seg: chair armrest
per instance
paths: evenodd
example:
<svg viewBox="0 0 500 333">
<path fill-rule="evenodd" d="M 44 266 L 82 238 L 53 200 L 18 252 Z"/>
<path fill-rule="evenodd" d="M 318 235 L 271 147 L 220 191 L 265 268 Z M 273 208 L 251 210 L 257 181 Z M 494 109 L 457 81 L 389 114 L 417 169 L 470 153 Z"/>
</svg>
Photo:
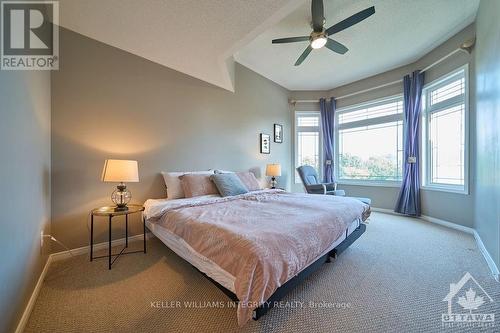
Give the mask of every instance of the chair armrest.
<svg viewBox="0 0 500 333">
<path fill-rule="evenodd" d="M 322 184 L 315 184 L 313 185 L 307 185 L 305 186 L 308 193 L 311 194 L 325 194 L 326 192 L 326 187 Z"/>
<path fill-rule="evenodd" d="M 333 191 L 328 191 L 324 194 L 330 195 L 339 196 L 345 196 L 345 191 L 343 190 L 337 190 Z"/>
<path fill-rule="evenodd" d="M 336 191 L 337 184 L 334 182 L 330 183 L 323 183 L 321 184 L 325 186 L 327 191 Z"/>
</svg>

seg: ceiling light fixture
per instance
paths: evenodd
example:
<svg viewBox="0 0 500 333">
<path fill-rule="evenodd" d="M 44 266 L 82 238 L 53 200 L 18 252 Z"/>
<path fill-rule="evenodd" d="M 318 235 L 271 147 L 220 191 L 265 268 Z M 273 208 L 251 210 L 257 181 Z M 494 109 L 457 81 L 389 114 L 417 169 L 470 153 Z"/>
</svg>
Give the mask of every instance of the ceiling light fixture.
<svg viewBox="0 0 500 333">
<path fill-rule="evenodd" d="M 309 55 L 313 49 L 319 49 L 325 46 L 330 50 L 339 54 L 344 54 L 349 50 L 346 46 L 329 37 L 363 21 L 375 13 L 375 7 L 373 6 L 359 12 L 326 29 L 325 28 L 326 21 L 324 15 L 324 9 L 323 0 L 311 0 L 311 17 L 312 19 L 311 26 L 313 30 L 310 36 L 302 36 L 273 39 L 271 43 L 276 44 L 302 42 L 309 41 L 310 45 L 304 50 L 295 63 L 295 66 L 299 66 Z"/>
<path fill-rule="evenodd" d="M 310 44 L 313 49 L 319 49 L 326 45 L 327 41 L 327 36 L 324 31 L 320 31 L 322 32 L 312 32 L 310 36 Z"/>
<path fill-rule="evenodd" d="M 319 37 L 317 38 L 312 40 L 311 43 L 311 47 L 314 49 L 319 49 L 326 45 L 327 39 L 326 37 Z"/>
</svg>

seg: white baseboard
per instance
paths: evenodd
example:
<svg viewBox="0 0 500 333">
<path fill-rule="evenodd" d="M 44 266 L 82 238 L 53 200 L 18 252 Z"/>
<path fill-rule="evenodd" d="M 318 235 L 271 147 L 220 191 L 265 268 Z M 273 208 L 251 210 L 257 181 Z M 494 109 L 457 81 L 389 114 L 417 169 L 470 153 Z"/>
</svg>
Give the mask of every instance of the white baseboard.
<svg viewBox="0 0 500 333">
<path fill-rule="evenodd" d="M 28 302 L 21 318 L 14 333 L 22 333 L 24 330 L 27 323 L 40 291 L 44 280 L 49 268 L 52 261 L 52 257 L 53 256 L 49 255 L 42 271 L 39 277 L 31 296 Z"/>
<path fill-rule="evenodd" d="M 496 281 L 500 282 L 500 273 L 498 268 L 491 256 L 485 247 L 483 242 L 476 230 L 474 230 L 474 237 L 478 246 L 484 257 Z"/>
<path fill-rule="evenodd" d="M 370 207 L 371 211 L 375 212 L 379 212 L 392 215 L 399 215 L 403 216 L 401 214 L 397 213 L 392 210 L 383 208 L 374 207 Z"/>
<path fill-rule="evenodd" d="M 90 249 L 90 245 L 78 248 L 71 249 L 71 253 L 69 250 L 58 252 L 51 254 L 52 261 L 57 261 L 65 259 L 71 257 L 71 255 L 77 255 L 88 254 Z M 94 244 L 93 249 L 97 251 L 108 248 L 108 242 L 101 242 L 103 243 Z M 119 238 L 121 239 L 112 240 L 112 247 L 125 244 L 125 238 Z M 139 234 L 137 235 L 128 237 L 129 241 L 130 242 L 144 239 L 143 238 L 143 234 Z M 148 239 L 154 237 L 153 233 L 148 232 L 145 237 Z"/>
<path fill-rule="evenodd" d="M 491 272 L 496 281 L 500 281 L 500 273 L 498 268 L 491 256 L 485 247 L 479 235 L 475 229 L 470 227 L 463 226 L 458 224 L 447 221 L 424 215 L 421 215 L 419 219 L 436 224 L 449 228 L 457 230 L 473 235 L 476 241 L 477 245 L 486 261 Z M 401 216 L 406 216 L 388 209 L 372 207 L 372 211 Z"/>
<path fill-rule="evenodd" d="M 42 286 L 44 280 L 50 266 L 54 262 L 68 258 L 72 255 L 80 255 L 89 253 L 90 246 L 79 247 L 70 251 L 64 251 L 51 254 L 48 257 L 44 267 L 40 275 L 30 298 L 26 306 L 22 316 L 14 333 L 22 333 L 24 330 L 34 306 Z M 102 243 L 94 244 L 94 251 L 105 249 L 109 246 L 107 241 Z M 112 246 L 115 246 L 125 244 L 125 238 L 112 240 Z M 143 234 L 139 234 L 134 236 L 129 237 L 129 242 L 143 240 Z M 149 239 L 156 237 L 150 232 L 146 233 L 146 238 Z"/>
<path fill-rule="evenodd" d="M 451 222 L 436 218 L 424 215 L 423 214 L 420 218 L 420 219 L 449 228 L 464 232 L 473 235 L 475 231 L 474 229 L 470 227 L 464 226 Z"/>
</svg>

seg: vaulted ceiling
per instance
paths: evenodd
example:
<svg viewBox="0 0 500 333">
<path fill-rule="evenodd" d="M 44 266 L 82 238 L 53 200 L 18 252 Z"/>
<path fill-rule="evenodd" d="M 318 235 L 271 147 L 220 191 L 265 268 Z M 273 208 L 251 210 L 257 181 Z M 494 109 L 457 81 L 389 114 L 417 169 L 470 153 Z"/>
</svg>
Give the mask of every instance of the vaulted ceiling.
<svg viewBox="0 0 500 333">
<path fill-rule="evenodd" d="M 128 0 L 60 0 L 60 25 L 81 34 L 126 51 L 229 90 L 233 90 L 233 55 L 237 50 L 283 18 L 302 4 L 303 0 Z"/>
<path fill-rule="evenodd" d="M 295 61 L 308 45 L 308 41 L 289 44 L 271 44 L 271 40 L 276 38 L 309 35 L 311 15 L 310 1 L 307 2 L 277 24 L 267 30 L 236 53 L 236 60 L 242 64 L 291 90 L 326 90 L 367 77 L 413 62 L 473 22 L 480 0 L 324 0 L 326 28 L 370 6 L 375 6 L 376 13 L 360 23 L 332 36 L 336 40 L 346 45 L 350 50 L 342 56 L 325 48 L 313 50 L 307 59 L 298 67 L 294 66 Z"/>
<path fill-rule="evenodd" d="M 89 37 L 229 90 L 234 90 L 234 60 L 291 90 L 328 90 L 340 85 L 389 70 L 414 61 L 474 21 L 480 0 L 324 0 L 327 27 L 365 8 L 375 5 L 376 14 L 358 24 L 335 35 L 335 39 L 347 46 L 350 50 L 344 55 L 338 55 L 326 49 L 314 50 L 301 66 L 295 67 L 294 62 L 306 47 L 308 42 L 276 45 L 270 44 L 273 38 L 309 35 L 311 22 L 310 0 L 77 0 L 60 0 L 60 25 Z"/>
</svg>

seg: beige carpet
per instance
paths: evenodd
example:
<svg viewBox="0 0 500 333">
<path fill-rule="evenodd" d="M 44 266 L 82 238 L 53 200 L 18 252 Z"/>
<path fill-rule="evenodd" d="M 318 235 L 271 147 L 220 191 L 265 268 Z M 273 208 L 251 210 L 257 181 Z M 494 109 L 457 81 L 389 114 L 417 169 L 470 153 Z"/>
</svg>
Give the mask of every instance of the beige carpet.
<svg viewBox="0 0 500 333">
<path fill-rule="evenodd" d="M 149 241 L 149 254 L 137 254 L 121 257 L 109 272 L 106 259 L 90 263 L 85 255 L 56 263 L 51 267 L 26 328 L 26 332 L 277 332 L 428 332 L 458 330 L 442 327 L 441 314 L 447 312 L 447 303 L 442 301 L 449 291 L 449 284 L 458 282 L 465 272 L 470 272 L 495 302 L 486 301 L 475 313 L 496 313 L 498 323 L 496 328 L 486 327 L 460 330 L 500 332 L 500 285 L 493 278 L 472 236 L 418 220 L 374 213 L 365 234 L 335 261 L 325 265 L 287 296 L 283 308 L 273 309 L 258 321 L 252 321 L 240 330 L 237 326 L 235 309 L 227 307 L 228 298 L 193 268 L 156 239 Z M 160 308 L 152 307 L 151 302 L 162 302 Z M 180 307 L 175 307 L 175 301 L 181 302 Z M 220 301 L 225 307 L 215 307 Z"/>
</svg>

